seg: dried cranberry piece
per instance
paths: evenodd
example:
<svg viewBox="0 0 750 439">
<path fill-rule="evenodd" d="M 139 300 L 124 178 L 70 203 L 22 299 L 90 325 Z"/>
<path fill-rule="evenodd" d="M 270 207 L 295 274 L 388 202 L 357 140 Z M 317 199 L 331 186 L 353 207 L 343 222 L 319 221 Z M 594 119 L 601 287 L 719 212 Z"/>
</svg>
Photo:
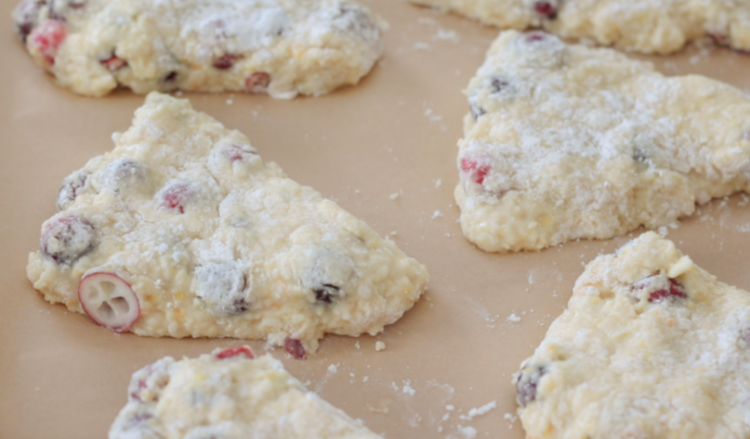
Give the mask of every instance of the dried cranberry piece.
<svg viewBox="0 0 750 439">
<path fill-rule="evenodd" d="M 290 354 L 296 359 L 304 359 L 306 354 L 305 349 L 301 341 L 293 338 L 287 337 L 285 340 L 284 344 L 286 351 Z"/>
<path fill-rule="evenodd" d="M 525 367 L 520 371 L 515 374 L 514 379 L 515 382 L 517 395 L 516 400 L 521 407 L 525 407 L 536 399 L 537 395 L 537 388 L 540 380 L 547 372 L 547 368 L 543 366 L 533 366 L 531 367 Z"/>
<path fill-rule="evenodd" d="M 547 19 L 555 19 L 557 16 L 557 10 L 553 4 L 549 2 L 545 1 L 538 1 L 534 3 L 533 9 L 536 13 L 541 16 Z"/>
<path fill-rule="evenodd" d="M 212 66 L 220 70 L 226 70 L 231 68 L 236 62 L 243 57 L 239 55 L 229 54 L 225 54 L 218 58 L 214 59 Z"/>
<path fill-rule="evenodd" d="M 474 160 L 467 158 L 462 158 L 461 162 L 460 167 L 463 172 L 468 174 L 470 179 L 477 184 L 482 185 L 486 176 L 491 171 L 491 166 L 487 164 L 481 164 Z"/>
<path fill-rule="evenodd" d="M 57 52 L 59 47 L 63 42 L 66 36 L 66 30 L 65 26 L 62 22 L 54 20 L 46 20 L 34 29 L 29 36 L 30 43 L 30 51 L 39 53 L 47 64 L 54 65 Z"/>
<path fill-rule="evenodd" d="M 269 74 L 264 72 L 255 72 L 248 76 L 245 82 L 246 84 L 246 88 L 252 93 L 266 93 L 271 81 L 271 78 Z"/>
<path fill-rule="evenodd" d="M 110 71 L 116 71 L 122 69 L 128 65 L 127 61 L 115 55 L 114 50 L 109 58 L 105 58 L 107 59 L 100 60 L 100 63 L 106 67 Z"/>
<path fill-rule="evenodd" d="M 243 356 L 249 359 L 254 359 L 254 355 L 252 351 L 249 347 L 245 346 L 239 346 L 225 349 L 215 354 L 218 359 L 224 359 L 231 358 L 239 356 Z"/>
<path fill-rule="evenodd" d="M 59 264 L 69 265 L 75 262 L 88 252 L 92 251 L 96 243 L 96 232 L 94 227 L 90 222 L 83 218 L 76 216 L 64 216 L 47 223 L 43 232 L 40 245 L 40 252 L 45 256 Z"/>
</svg>

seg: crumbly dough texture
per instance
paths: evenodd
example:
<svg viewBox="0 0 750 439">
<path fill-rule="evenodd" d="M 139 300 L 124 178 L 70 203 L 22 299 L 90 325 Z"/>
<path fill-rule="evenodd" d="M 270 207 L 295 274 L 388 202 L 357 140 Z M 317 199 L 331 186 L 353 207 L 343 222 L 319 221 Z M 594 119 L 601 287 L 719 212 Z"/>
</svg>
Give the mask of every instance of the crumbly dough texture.
<svg viewBox="0 0 750 439">
<path fill-rule="evenodd" d="M 487 24 L 506 29 L 524 30 L 530 28 L 541 28 L 567 39 L 591 39 L 602 45 L 612 45 L 618 48 L 646 53 L 668 54 L 678 50 L 691 41 L 708 37 L 718 44 L 728 46 L 740 51 L 750 51 L 750 3 L 745 0 L 409 0 L 415 3 L 457 12 Z"/>
<path fill-rule="evenodd" d="M 25 0 L 15 9 L 14 16 L 19 31 L 36 63 L 54 74 L 60 84 L 84 95 L 101 97 L 117 87 L 127 87 L 138 93 L 175 90 L 202 91 L 237 91 L 266 92 L 276 98 L 293 98 L 298 94 L 319 96 L 347 84 L 356 84 L 373 66 L 382 53 L 382 34 L 386 26 L 384 21 L 359 4 L 346 0 Z M 35 37 L 35 29 L 50 21 L 64 29 L 55 31 L 64 34 L 52 42 L 53 38 Z"/>
<path fill-rule="evenodd" d="M 145 336 L 267 338 L 271 344 L 283 345 L 286 339 L 300 340 L 306 352 L 314 352 L 325 332 L 351 336 L 380 333 L 385 325 L 395 322 L 418 300 L 429 278 L 425 267 L 406 255 L 391 241 L 381 239 L 370 227 L 309 187 L 293 182 L 274 162 L 264 163 L 243 133 L 228 129 L 206 114 L 194 111 L 188 101 L 153 92 L 136 112 L 131 129 L 113 135 L 115 149 L 92 160 L 65 180 L 58 196 L 58 213 L 43 224 L 40 250 L 30 254 L 26 275 L 50 303 L 64 303 L 71 311 L 84 312 L 76 292 L 82 276 L 98 272 L 114 273 L 129 284 L 140 302 L 140 317 L 128 330 Z"/>
<path fill-rule="evenodd" d="M 750 189 L 750 98 L 738 89 L 714 80 L 695 75 L 664 77 L 649 63 L 632 60 L 611 49 L 594 49 L 579 45 L 567 45 L 554 36 L 539 31 L 528 33 L 504 30 L 493 43 L 484 62 L 466 90 L 471 111 L 464 119 L 464 138 L 459 143 L 458 166 L 461 179 L 454 193 L 461 210 L 461 226 L 466 237 L 485 251 L 512 251 L 538 249 L 579 238 L 611 238 L 644 225 L 649 228 L 666 225 L 693 212 L 697 203 L 706 203 L 712 198 Z"/>
<path fill-rule="evenodd" d="M 750 437 L 750 293 L 717 281 L 715 277 L 698 267 L 671 242 L 652 232 L 647 232 L 624 246 L 614 254 L 600 256 L 590 263 L 576 283 L 567 308 L 551 325 L 544 340 L 514 378 L 518 391 L 519 413 L 528 438 L 612 438 L 739 438 Z"/>
<path fill-rule="evenodd" d="M 109 439 L 207 439 L 211 438 L 232 439 L 375 439 L 382 438 L 305 388 L 298 380 L 285 371 L 281 362 L 268 355 L 255 359 L 250 359 L 243 356 L 219 359 L 216 352 L 196 358 L 177 361 L 168 356 L 136 372 L 130 382 L 128 403 L 120 412 L 109 432 Z"/>
</svg>

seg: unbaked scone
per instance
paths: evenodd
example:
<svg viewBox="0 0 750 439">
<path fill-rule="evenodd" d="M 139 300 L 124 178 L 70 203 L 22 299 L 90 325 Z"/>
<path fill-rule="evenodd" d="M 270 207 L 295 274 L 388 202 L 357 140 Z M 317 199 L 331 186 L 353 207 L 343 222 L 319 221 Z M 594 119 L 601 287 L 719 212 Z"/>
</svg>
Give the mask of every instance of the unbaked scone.
<svg viewBox="0 0 750 439">
<path fill-rule="evenodd" d="M 528 437 L 533 439 L 574 438 L 606 439 L 713 438 L 750 438 L 750 293 L 717 281 L 715 277 L 698 267 L 671 242 L 652 232 L 647 232 L 624 246 L 614 254 L 600 256 L 590 263 L 576 283 L 567 308 L 551 325 L 544 340 L 515 376 L 520 417 Z"/>
<path fill-rule="evenodd" d="M 300 382 L 286 371 L 281 363 L 268 354 L 254 360 L 252 352 L 247 346 L 215 351 L 199 358 L 176 361 L 170 357 L 166 357 L 134 373 L 128 391 L 128 403 L 120 412 L 109 432 L 109 439 L 377 439 L 381 437 L 305 388 Z"/>
<path fill-rule="evenodd" d="M 118 87 L 127 87 L 138 93 L 175 90 L 202 91 L 247 91 L 255 93 L 267 93 L 276 98 L 293 98 L 298 94 L 319 96 L 345 84 L 356 84 L 373 66 L 382 53 L 382 32 L 386 24 L 366 8 L 349 0 L 22 0 L 13 13 L 18 31 L 34 61 L 55 76 L 60 84 L 80 94 L 100 97 Z"/>
<path fill-rule="evenodd" d="M 750 2 L 743 0 L 409 0 L 416 3 L 454 11 L 485 23 L 505 29 L 523 30 L 530 28 L 541 28 L 565 38 L 576 39 L 592 39 L 601 44 L 644 53 L 666 54 L 679 50 L 687 43 L 707 36 L 720 45 L 729 46 L 737 50 L 750 51 Z"/>
<path fill-rule="evenodd" d="M 318 340 L 326 333 L 357 336 L 363 333 L 375 334 L 401 317 L 420 298 L 428 277 L 425 267 L 407 256 L 391 241 L 381 239 L 370 227 L 312 189 L 294 182 L 273 162 L 265 163 L 241 132 L 228 129 L 204 113 L 196 112 L 187 101 L 152 92 L 135 115 L 131 129 L 113 135 L 115 149 L 91 160 L 64 180 L 57 199 L 58 213 L 43 224 L 40 249 L 30 254 L 26 275 L 50 303 L 64 303 L 70 310 L 85 313 L 95 322 L 117 332 L 129 331 L 146 336 L 267 338 L 271 344 L 282 345 L 298 359 L 318 349 Z"/>
<path fill-rule="evenodd" d="M 553 35 L 540 32 L 523 33 L 503 31 L 489 49 L 487 58 L 466 90 L 471 111 L 464 117 L 464 138 L 459 143 L 458 167 L 461 179 L 454 193 L 461 210 L 461 226 L 466 237 L 485 251 L 511 251 L 539 249 L 577 238 L 609 238 L 643 226 L 650 228 L 666 225 L 693 212 L 696 204 L 750 188 L 750 98 L 734 87 L 697 75 L 665 77 L 650 64 L 630 59 L 611 49 L 594 49 L 579 45 L 567 45 Z"/>
</svg>

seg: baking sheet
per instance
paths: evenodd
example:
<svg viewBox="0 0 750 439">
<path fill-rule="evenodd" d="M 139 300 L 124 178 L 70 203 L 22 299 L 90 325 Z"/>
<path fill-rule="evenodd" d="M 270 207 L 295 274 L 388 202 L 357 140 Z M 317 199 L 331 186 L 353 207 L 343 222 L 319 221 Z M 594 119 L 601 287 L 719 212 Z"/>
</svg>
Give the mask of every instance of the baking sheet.
<svg viewBox="0 0 750 439">
<path fill-rule="evenodd" d="M 326 337 L 317 355 L 304 361 L 293 360 L 281 348 L 271 351 L 290 371 L 326 399 L 389 438 L 464 438 L 475 428 L 478 437 L 521 439 L 524 433 L 516 420 L 512 374 L 540 342 L 550 322 L 560 313 L 583 266 L 599 253 L 610 252 L 636 234 L 612 240 L 574 242 L 539 252 L 502 255 L 484 253 L 468 243 L 461 235 L 452 193 L 457 180 L 456 147 L 467 105 L 462 92 L 498 30 L 452 15 L 440 14 L 396 0 L 379 0 L 368 4 L 390 22 L 385 58 L 361 84 L 323 97 L 278 101 L 262 96 L 235 94 L 185 94 L 196 108 L 245 133 L 266 160 L 277 161 L 292 179 L 312 186 L 367 222 L 382 235 L 390 234 L 403 250 L 426 265 L 432 274 L 428 292 L 410 312 L 378 337 Z M 193 357 L 219 347 L 239 344 L 236 340 L 174 340 L 112 334 L 83 316 L 46 303 L 25 278 L 27 254 L 38 246 L 40 223 L 53 214 L 55 196 L 63 178 L 90 158 L 111 149 L 110 133 L 126 129 L 143 98 L 124 90 L 102 99 L 82 98 L 58 87 L 30 62 L 14 34 L 9 14 L 16 1 L 0 0 L 0 143 L 0 277 L 3 281 L 0 325 L 0 438 L 102 438 L 125 401 L 131 372 L 166 355 Z M 750 291 L 750 208 L 740 195 L 706 205 L 667 234 L 700 265 L 723 281 Z M 750 57 L 722 49 L 693 47 L 671 58 L 650 58 L 666 74 L 702 73 L 750 91 Z M 468 411 L 493 402 L 497 407 L 469 420 Z M 257 354 L 266 352 L 263 342 L 249 342 Z M 375 341 L 385 341 L 387 350 L 375 352 Z"/>
</svg>

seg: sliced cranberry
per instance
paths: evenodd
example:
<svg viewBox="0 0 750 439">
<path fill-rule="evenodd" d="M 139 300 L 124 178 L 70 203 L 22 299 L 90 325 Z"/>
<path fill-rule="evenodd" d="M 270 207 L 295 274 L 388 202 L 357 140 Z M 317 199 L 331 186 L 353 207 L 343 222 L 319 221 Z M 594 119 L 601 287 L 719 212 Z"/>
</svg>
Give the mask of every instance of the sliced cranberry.
<svg viewBox="0 0 750 439">
<path fill-rule="evenodd" d="M 296 359 L 304 359 L 306 354 L 305 349 L 301 341 L 293 338 L 287 337 L 285 340 L 284 344 L 286 351 L 290 354 Z"/>
<path fill-rule="evenodd" d="M 246 160 L 252 156 L 257 155 L 257 152 L 253 151 L 247 146 L 242 146 L 234 144 L 225 147 L 221 150 L 222 154 L 229 160 L 233 162 L 236 161 L 242 161 Z"/>
<path fill-rule="evenodd" d="M 549 2 L 545 1 L 538 1 L 534 3 L 533 9 L 536 13 L 541 16 L 547 19 L 555 19 L 557 16 L 557 10 L 553 4 Z"/>
<path fill-rule="evenodd" d="M 106 67 L 110 71 L 116 71 L 122 69 L 128 65 L 127 61 L 117 56 L 113 52 L 110 57 L 106 58 L 107 59 L 100 60 L 100 63 Z"/>
<path fill-rule="evenodd" d="M 40 244 L 40 250 L 42 254 L 59 264 L 69 265 L 75 262 L 88 252 L 92 251 L 96 243 L 96 232 L 94 226 L 87 220 L 77 216 L 64 216 L 55 219 L 47 223 L 44 228 Z"/>
<path fill-rule="evenodd" d="M 105 272 L 97 272 L 83 277 L 78 286 L 78 298 L 86 314 L 97 324 L 116 332 L 128 331 L 140 316 L 140 307 L 139 302 L 129 283 L 113 273 Z"/>
<path fill-rule="evenodd" d="M 537 388 L 540 380 L 547 372 L 547 368 L 542 366 L 536 366 L 532 367 L 526 367 L 515 374 L 514 378 L 517 394 L 516 400 L 521 407 L 525 407 L 537 398 Z"/>
<path fill-rule="evenodd" d="M 87 185 L 89 174 L 84 171 L 76 171 L 64 179 L 57 196 L 56 204 L 57 210 L 63 210 L 73 203 L 81 190 Z"/>
<path fill-rule="evenodd" d="M 246 78 L 245 84 L 247 89 L 252 93 L 266 93 L 271 80 L 270 74 L 263 72 L 255 72 Z"/>
<path fill-rule="evenodd" d="M 631 288 L 633 292 L 645 289 L 648 293 L 648 302 L 652 303 L 667 300 L 686 299 L 688 296 L 686 290 L 683 285 L 674 279 L 668 278 L 662 274 L 657 274 L 639 280 L 634 283 Z"/>
<path fill-rule="evenodd" d="M 60 46 L 63 42 L 66 36 L 66 30 L 65 26 L 62 22 L 54 20 L 46 20 L 34 29 L 29 36 L 30 51 L 39 53 L 47 64 L 54 65 L 56 55 Z"/>
<path fill-rule="evenodd" d="M 160 395 L 160 391 L 167 386 L 170 380 L 170 376 L 168 368 L 168 364 L 161 360 L 144 367 L 133 374 L 128 390 L 130 399 L 142 402 L 153 402 L 158 401 Z M 147 389 L 149 391 L 144 393 Z"/>
<path fill-rule="evenodd" d="M 243 356 L 249 359 L 253 359 L 254 355 L 252 351 L 249 347 L 245 346 L 236 347 L 225 349 L 215 354 L 218 359 L 224 359 L 231 358 L 239 356 Z"/>
<path fill-rule="evenodd" d="M 171 183 L 164 189 L 160 193 L 162 207 L 172 211 L 184 214 L 186 206 L 192 197 L 192 192 L 188 183 L 180 181 L 176 181 Z"/>
<path fill-rule="evenodd" d="M 491 171 L 491 166 L 487 164 L 481 164 L 474 160 L 467 158 L 462 158 L 460 166 L 461 170 L 468 175 L 471 180 L 477 184 L 482 185 L 486 176 Z"/>
<path fill-rule="evenodd" d="M 240 55 L 227 54 L 215 59 L 212 66 L 220 70 L 226 70 L 231 68 L 236 62 L 238 60 L 242 58 Z"/>
</svg>

